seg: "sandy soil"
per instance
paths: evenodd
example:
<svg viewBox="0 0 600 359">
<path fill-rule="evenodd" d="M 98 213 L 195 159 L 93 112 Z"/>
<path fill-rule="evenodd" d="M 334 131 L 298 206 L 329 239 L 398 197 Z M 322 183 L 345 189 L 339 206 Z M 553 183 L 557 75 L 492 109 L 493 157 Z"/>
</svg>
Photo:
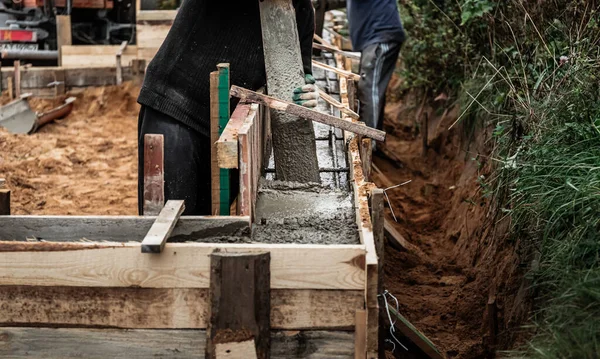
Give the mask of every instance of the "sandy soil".
<svg viewBox="0 0 600 359">
<path fill-rule="evenodd" d="M 399 299 L 401 312 L 436 344 L 447 358 L 483 358 L 489 355 L 491 348 L 486 308 L 489 299 L 494 299 L 499 309 L 498 348 L 508 348 L 514 340 L 515 328 L 526 315 L 518 294 L 522 276 L 513 243 L 508 242 L 505 235 L 506 223 L 494 218 L 477 179 L 490 173 L 489 163 L 481 157 L 474 161 L 477 152 L 488 153 L 486 129 L 479 129 L 476 136 L 470 138 L 467 131 L 460 126 L 449 131 L 448 127 L 457 119 L 458 110 L 454 108 L 444 111 L 445 102 L 427 103 L 423 109 L 429 113 L 429 149 L 422 156 L 422 139 L 417 121 L 421 101 L 409 96 L 386 108 L 386 129 L 388 136 L 378 155 L 374 159 L 374 181 L 379 187 L 386 188 L 412 179 L 410 184 L 387 192 L 398 221 L 394 222 L 391 210 L 387 208 L 386 217 L 405 238 L 417 247 L 414 251 L 397 250 L 388 245 L 385 260 L 385 287 Z M 397 349 L 397 357 L 404 357 L 402 351 Z"/>
<path fill-rule="evenodd" d="M 129 83 L 116 87 L 90 88 L 79 94 L 72 113 L 66 118 L 47 125 L 32 135 L 13 135 L 0 128 L 0 178 L 6 178 L 8 187 L 12 190 L 12 214 L 93 214 L 132 215 L 137 213 L 137 116 L 139 109 L 136 100 L 139 88 Z M 60 104 L 63 99 L 49 100 L 33 98 L 29 101 L 35 111 L 41 112 Z M 3 104 L 8 101 L 6 94 L 2 99 Z"/>
</svg>

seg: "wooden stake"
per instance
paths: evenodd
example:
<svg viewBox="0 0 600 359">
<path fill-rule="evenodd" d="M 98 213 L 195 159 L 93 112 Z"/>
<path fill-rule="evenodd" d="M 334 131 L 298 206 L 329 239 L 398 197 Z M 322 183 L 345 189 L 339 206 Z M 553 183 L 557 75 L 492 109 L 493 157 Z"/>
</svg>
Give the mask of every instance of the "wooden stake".
<svg viewBox="0 0 600 359">
<path fill-rule="evenodd" d="M 217 65 L 219 76 L 218 90 L 219 106 L 219 128 L 218 135 L 220 136 L 223 132 L 230 118 L 230 101 L 229 90 L 230 84 L 229 63 L 221 63 Z M 219 169 L 219 175 L 220 183 L 219 185 L 220 207 L 219 211 L 220 215 L 230 215 L 231 196 L 230 191 L 230 171 L 227 169 Z M 217 145 L 213 141 L 213 146 Z"/>
<path fill-rule="evenodd" d="M 216 142 L 218 141 L 219 135 L 219 96 L 218 92 L 219 74 L 218 70 L 210 73 L 210 126 L 211 148 L 211 175 L 212 209 L 211 213 L 217 216 L 220 212 L 220 171 L 218 163 L 217 148 Z"/>
<path fill-rule="evenodd" d="M 57 47 L 59 54 L 58 61 L 58 65 L 62 67 L 62 46 L 67 45 L 72 45 L 71 19 L 70 15 L 56 15 L 57 37 Z"/>
<path fill-rule="evenodd" d="M 361 157 L 363 170 L 363 174 L 366 181 L 370 181 L 371 176 L 372 162 L 372 151 L 373 153 L 372 139 L 366 138 L 361 140 Z"/>
<path fill-rule="evenodd" d="M 18 61 L 20 60 L 14 61 L 14 79 L 15 93 L 15 97 L 18 98 L 21 96 L 21 78 L 20 61 Z"/>
<path fill-rule="evenodd" d="M 321 90 L 319 90 L 319 96 L 328 103 L 334 107 L 338 109 L 349 117 L 357 120 L 359 119 L 359 115 L 335 99 L 325 92 Z"/>
<path fill-rule="evenodd" d="M 0 188 L 0 215 L 10 215 L 11 213 L 11 202 L 10 198 L 11 192 L 9 189 Z"/>
<path fill-rule="evenodd" d="M 123 72 L 121 60 L 122 59 L 122 55 L 124 51 L 127 47 L 128 43 L 127 41 L 123 41 L 116 55 L 116 83 L 117 85 L 121 85 L 123 81 Z"/>
<path fill-rule="evenodd" d="M 385 132 L 368 127 L 361 123 L 348 121 L 297 105 L 293 103 L 281 100 L 233 85 L 230 91 L 231 96 L 237 97 L 244 101 L 259 103 L 271 108 L 288 113 L 296 115 L 303 118 L 322 123 L 380 141 L 385 141 Z"/>
<path fill-rule="evenodd" d="M 371 190 L 371 212 L 373 233 L 376 250 L 378 258 L 378 293 L 383 293 L 384 283 L 384 269 L 385 247 L 384 225 L 385 221 L 384 204 L 384 190 L 377 188 Z M 385 340 L 386 332 L 380 328 L 384 328 L 385 322 L 385 317 L 384 312 L 380 309 L 378 319 L 379 323 L 378 342 L 379 358 L 385 358 Z"/>
<path fill-rule="evenodd" d="M 159 214 L 152 226 L 143 240 L 141 246 L 141 253 L 161 253 L 179 218 L 184 210 L 184 200 L 169 200 Z"/>
<path fill-rule="evenodd" d="M 164 136 L 160 134 L 145 134 L 144 139 L 144 160 L 143 207 L 143 215 L 151 216 L 155 216 L 159 214 L 163 207 L 165 202 L 164 185 Z"/>
<path fill-rule="evenodd" d="M 211 265 L 209 299 L 209 320 L 207 332 L 206 359 L 239 358 L 252 358 L 254 353 L 258 359 L 268 359 L 270 355 L 270 253 L 222 253 L 216 252 L 211 255 Z M 239 347 L 237 343 L 245 343 Z M 254 348 L 247 348 L 250 344 Z M 219 355 L 221 353 L 228 355 Z"/>
<path fill-rule="evenodd" d="M 365 359 L 366 355 L 366 339 L 367 331 L 366 333 L 367 317 L 365 309 L 361 309 L 356 311 L 355 322 L 356 322 L 355 327 L 355 359 Z"/>
<path fill-rule="evenodd" d="M 312 62 L 315 67 L 318 67 L 345 77 L 349 79 L 356 80 L 356 81 L 360 80 L 360 75 L 344 70 L 336 68 L 320 62 L 313 60 Z"/>
<path fill-rule="evenodd" d="M 8 94 L 10 99 L 12 100 L 14 99 L 13 86 L 13 77 L 8 77 L 7 80 Z"/>
</svg>

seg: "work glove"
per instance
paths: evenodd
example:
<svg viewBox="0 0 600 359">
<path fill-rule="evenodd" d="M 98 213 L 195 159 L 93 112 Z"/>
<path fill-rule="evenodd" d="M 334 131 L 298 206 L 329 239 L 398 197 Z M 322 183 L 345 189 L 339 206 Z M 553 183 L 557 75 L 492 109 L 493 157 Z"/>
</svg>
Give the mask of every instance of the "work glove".
<svg viewBox="0 0 600 359">
<path fill-rule="evenodd" d="M 316 81 L 314 77 L 310 74 L 305 74 L 305 85 L 301 87 L 294 89 L 293 94 L 293 100 L 295 104 L 309 108 L 313 108 L 317 107 L 319 96 L 318 88 L 315 83 Z"/>
</svg>

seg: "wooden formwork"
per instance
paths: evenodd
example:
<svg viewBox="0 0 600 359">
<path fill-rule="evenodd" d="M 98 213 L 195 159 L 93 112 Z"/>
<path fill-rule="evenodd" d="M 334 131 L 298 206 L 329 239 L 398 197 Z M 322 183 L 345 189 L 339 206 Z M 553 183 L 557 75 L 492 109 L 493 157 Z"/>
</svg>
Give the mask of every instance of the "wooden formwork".
<svg viewBox="0 0 600 359">
<path fill-rule="evenodd" d="M 140 244 L 158 217 L 56 216 L 0 216 L 0 256 L 0 356 L 53 358 L 80 357 L 146 358 L 151 356 L 189 358 L 204 357 L 206 342 L 206 330 L 209 325 L 211 253 L 270 253 L 270 318 L 272 358 L 313 358 L 376 358 L 378 354 L 378 308 L 377 296 L 380 291 L 381 251 L 383 232 L 382 209 L 371 211 L 369 207 L 381 208 L 381 193 L 366 179 L 362 158 L 369 159 L 361 138 L 345 133 L 350 174 L 353 189 L 360 244 L 353 245 L 247 244 L 222 243 L 221 238 L 233 236 L 249 242 L 259 181 L 270 151 L 269 110 L 260 105 L 240 103 L 234 112 L 217 145 L 220 168 L 238 169 L 240 186 L 235 212 L 240 216 L 180 217 L 162 254 L 143 254 Z M 125 57 L 151 53 L 158 48 L 174 14 L 138 11 L 138 47 L 126 49 Z M 34 70 L 23 74 L 24 91 L 44 87 L 48 76 L 63 78 L 66 86 L 74 87 L 72 78 L 89 77 L 83 86 L 112 84 L 113 73 L 90 75 L 82 69 L 58 68 Z M 340 76 L 341 104 L 350 109 L 353 85 L 348 86 L 346 77 Z M 77 62 L 77 48 L 62 46 L 63 60 Z M 338 67 L 347 70 L 344 58 L 338 54 Z M 107 50 L 106 61 L 112 56 L 112 48 Z"/>
</svg>

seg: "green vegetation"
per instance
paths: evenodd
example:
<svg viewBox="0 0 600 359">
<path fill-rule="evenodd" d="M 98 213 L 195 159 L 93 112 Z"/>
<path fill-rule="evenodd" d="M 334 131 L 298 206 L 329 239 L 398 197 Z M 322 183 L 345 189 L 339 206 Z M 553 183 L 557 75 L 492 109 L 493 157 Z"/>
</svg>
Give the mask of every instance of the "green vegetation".
<svg viewBox="0 0 600 359">
<path fill-rule="evenodd" d="M 402 72 L 405 88 L 419 88 L 434 94 L 444 91 L 457 96 L 463 104 L 462 119 L 476 119 L 485 125 L 493 125 L 496 145 L 492 155 L 498 164 L 489 185 L 501 215 L 511 216 L 512 236 L 526 242 L 539 253 L 539 263 L 530 272 L 536 291 L 535 331 L 529 345 L 516 355 L 531 358 L 598 358 L 600 351 L 600 10 L 598 1 L 479 0 L 400 0 L 400 10 L 410 38 L 402 52 Z"/>
</svg>

